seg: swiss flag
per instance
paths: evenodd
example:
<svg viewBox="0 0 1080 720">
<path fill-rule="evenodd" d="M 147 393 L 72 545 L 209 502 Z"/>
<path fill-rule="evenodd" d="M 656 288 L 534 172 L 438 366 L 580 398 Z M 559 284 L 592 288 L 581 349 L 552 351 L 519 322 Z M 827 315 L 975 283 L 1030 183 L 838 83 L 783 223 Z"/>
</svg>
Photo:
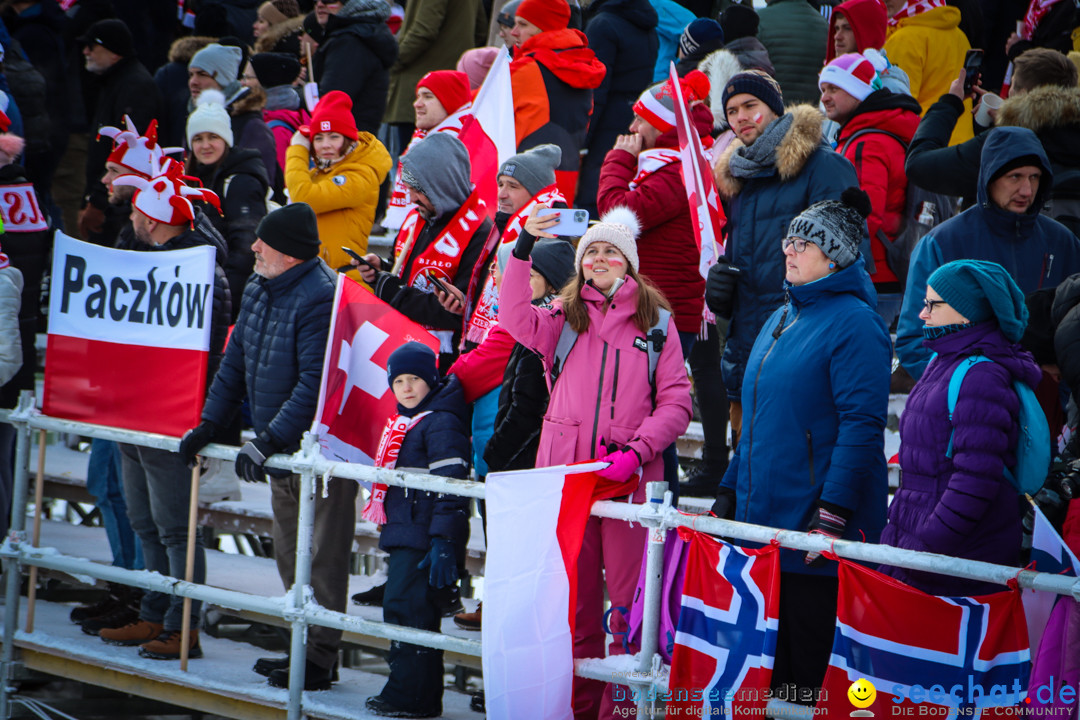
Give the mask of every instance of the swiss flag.
<svg viewBox="0 0 1080 720">
<path fill-rule="evenodd" d="M 404 343 L 414 341 L 425 344 L 438 354 L 440 342 L 426 330 L 389 306 L 360 284 L 343 274 L 339 274 L 314 426 L 324 458 L 373 465 L 383 426 L 396 409 L 396 401 L 389 387 L 386 368 L 389 355 Z"/>
</svg>

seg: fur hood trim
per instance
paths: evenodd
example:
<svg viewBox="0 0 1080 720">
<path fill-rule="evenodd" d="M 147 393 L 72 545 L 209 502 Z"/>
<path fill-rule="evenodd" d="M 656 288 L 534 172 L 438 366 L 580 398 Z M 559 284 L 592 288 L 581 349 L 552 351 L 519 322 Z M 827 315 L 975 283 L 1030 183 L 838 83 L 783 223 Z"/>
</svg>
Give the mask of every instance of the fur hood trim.
<svg viewBox="0 0 1080 720">
<path fill-rule="evenodd" d="M 713 116 L 713 126 L 719 128 L 727 128 L 727 124 L 722 101 L 723 92 L 728 81 L 743 69 L 736 56 L 729 51 L 721 49 L 706 56 L 700 63 L 698 69 L 707 75 L 710 81 L 709 101 Z"/>
<path fill-rule="evenodd" d="M 254 48 L 256 53 L 261 52 L 273 52 L 278 43 L 282 40 L 293 34 L 302 33 L 304 16 L 302 15 L 297 17 L 288 19 L 282 22 L 271 26 L 260 38 L 256 39 Z"/>
<path fill-rule="evenodd" d="M 786 112 L 793 115 L 792 124 L 784 138 L 777 147 L 776 156 L 776 166 L 781 182 L 787 182 L 799 174 L 813 154 L 822 144 L 822 123 L 825 117 L 818 109 L 808 104 L 800 104 L 787 107 Z M 730 174 L 730 157 L 744 143 L 736 137 L 718 158 L 715 166 L 714 175 L 719 191 L 728 198 L 735 195 L 742 189 L 743 181 Z"/>
<path fill-rule="evenodd" d="M 1017 126 L 1027 128 L 1038 134 L 1046 130 L 1058 127 L 1080 124 L 1080 87 L 1067 88 L 1056 86 L 1042 86 L 1020 95 L 1006 100 L 999 111 L 996 122 L 997 126 Z"/>
<path fill-rule="evenodd" d="M 181 63 L 186 67 L 194 55 L 209 44 L 217 42 L 217 38 L 206 36 L 189 36 L 176 39 L 169 48 L 168 59 L 171 62 Z"/>
</svg>

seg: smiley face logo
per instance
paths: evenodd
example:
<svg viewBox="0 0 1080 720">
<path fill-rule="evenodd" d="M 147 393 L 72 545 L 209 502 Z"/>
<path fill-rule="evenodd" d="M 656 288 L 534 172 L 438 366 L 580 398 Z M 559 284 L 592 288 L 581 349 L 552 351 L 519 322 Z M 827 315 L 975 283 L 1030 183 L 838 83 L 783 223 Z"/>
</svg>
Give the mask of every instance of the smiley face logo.
<svg viewBox="0 0 1080 720">
<path fill-rule="evenodd" d="M 849 687 L 847 694 L 849 700 L 854 707 L 862 709 L 867 708 L 873 704 L 876 698 L 876 689 L 873 684 L 864 678 L 860 678 Z"/>
</svg>

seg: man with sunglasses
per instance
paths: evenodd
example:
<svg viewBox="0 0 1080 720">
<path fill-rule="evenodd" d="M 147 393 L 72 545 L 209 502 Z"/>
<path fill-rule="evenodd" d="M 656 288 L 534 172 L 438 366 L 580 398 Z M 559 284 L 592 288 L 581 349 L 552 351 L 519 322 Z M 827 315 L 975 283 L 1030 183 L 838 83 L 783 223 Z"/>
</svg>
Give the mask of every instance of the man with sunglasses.
<svg viewBox="0 0 1080 720">
<path fill-rule="evenodd" d="M 923 322 L 918 315 L 923 311 L 928 278 L 938 267 L 955 260 L 984 260 L 1003 265 L 1025 295 L 1044 288 L 1053 288 L 1080 269 L 1080 240 L 1064 226 L 1040 212 L 1052 186 L 1053 174 L 1040 140 L 1030 129 L 1000 126 L 989 133 L 982 150 L 977 203 L 966 211 L 938 225 L 922 238 L 912 254 L 904 300 L 897 327 L 896 353 L 905 369 L 918 380 L 929 361 L 931 351 L 923 345 Z"/>
</svg>

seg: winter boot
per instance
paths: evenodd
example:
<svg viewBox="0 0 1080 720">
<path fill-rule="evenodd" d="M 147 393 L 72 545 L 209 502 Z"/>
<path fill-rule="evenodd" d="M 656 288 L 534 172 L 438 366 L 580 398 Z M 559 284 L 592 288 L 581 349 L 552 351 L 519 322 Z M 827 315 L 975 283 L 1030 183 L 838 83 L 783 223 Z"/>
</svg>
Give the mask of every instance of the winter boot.
<svg viewBox="0 0 1080 720">
<path fill-rule="evenodd" d="M 120 608 L 128 605 L 126 598 L 129 587 L 114 583 L 108 583 L 108 595 L 101 601 L 91 604 L 80 605 L 72 610 L 69 616 L 72 623 L 81 624 L 87 620 L 109 614 Z"/>
<path fill-rule="evenodd" d="M 119 607 L 112 612 L 96 617 L 90 618 L 80 623 L 83 633 L 96 636 L 104 629 L 117 629 L 138 621 L 139 611 L 125 605 Z"/>
<path fill-rule="evenodd" d="M 162 623 L 153 623 L 139 619 L 122 627 L 113 629 L 104 628 L 98 633 L 102 640 L 111 645 L 132 646 L 150 642 L 162 634 L 164 629 Z"/>
<path fill-rule="evenodd" d="M 180 658 L 182 646 L 182 634 L 180 630 L 174 631 L 164 631 L 153 640 L 140 645 L 139 655 L 146 658 L 167 660 Z M 188 658 L 196 659 L 204 657 L 199 643 L 199 633 L 197 629 L 190 630 Z"/>
<path fill-rule="evenodd" d="M 321 691 L 330 689 L 332 682 L 332 669 L 323 668 L 307 660 L 305 664 L 305 672 L 304 691 Z M 289 684 L 289 667 L 272 671 L 268 677 L 268 682 L 272 687 L 287 688 Z"/>
<path fill-rule="evenodd" d="M 481 631 L 482 609 L 482 602 L 479 603 L 475 612 L 464 612 L 454 615 L 453 619 L 455 624 L 463 630 L 476 631 Z"/>
<path fill-rule="evenodd" d="M 385 583 L 375 586 L 366 591 L 355 594 L 351 597 L 353 603 L 357 605 L 381 607 L 382 606 L 385 589 Z"/>
<path fill-rule="evenodd" d="M 378 716 L 400 718 L 433 718 L 438 717 L 442 714 L 441 710 L 425 711 L 415 711 L 397 707 L 384 700 L 379 696 L 372 696 L 367 699 L 365 703 L 366 709 L 371 713 Z"/>
</svg>

